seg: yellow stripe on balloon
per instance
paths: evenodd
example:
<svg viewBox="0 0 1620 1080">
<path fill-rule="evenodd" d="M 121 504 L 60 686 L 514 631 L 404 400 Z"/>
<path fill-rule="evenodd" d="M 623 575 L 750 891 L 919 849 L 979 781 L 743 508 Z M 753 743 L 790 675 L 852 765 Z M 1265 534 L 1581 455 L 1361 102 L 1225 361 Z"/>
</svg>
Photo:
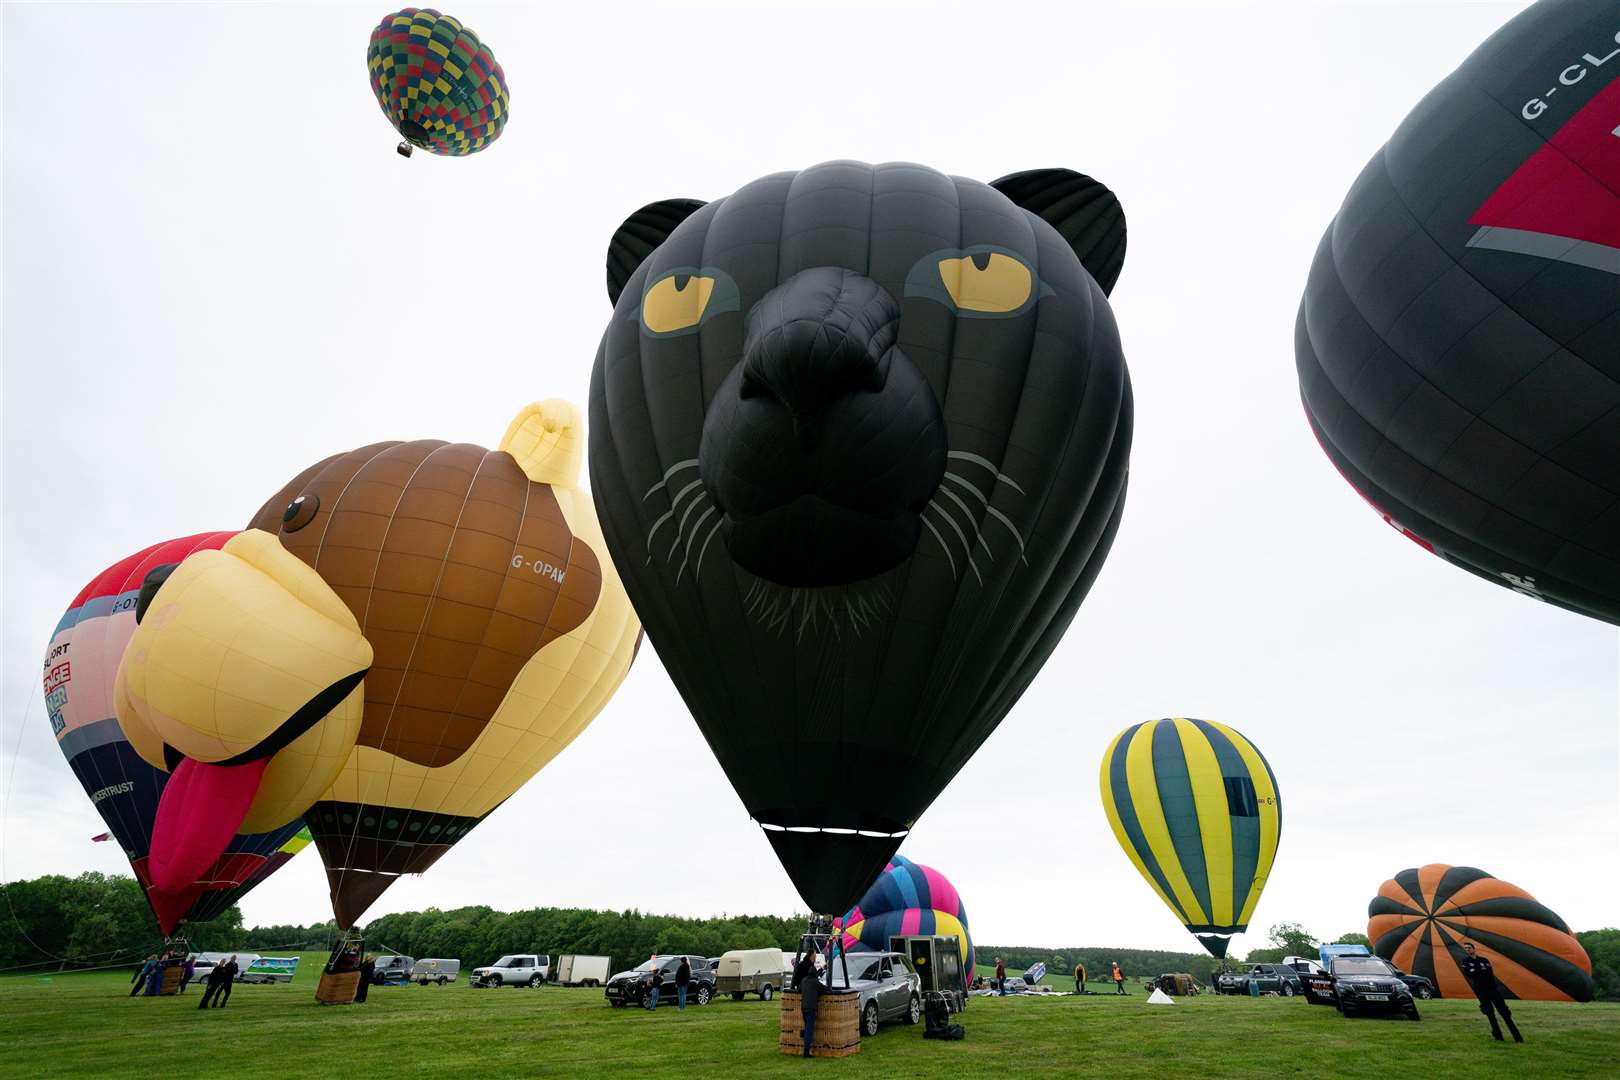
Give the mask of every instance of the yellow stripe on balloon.
<svg viewBox="0 0 1620 1080">
<path fill-rule="evenodd" d="M 1269 771 L 1257 750 L 1241 735 L 1234 730 L 1218 722 L 1209 722 L 1230 740 L 1244 761 L 1255 789 L 1260 818 L 1261 833 L 1258 857 L 1253 881 L 1235 925 L 1246 925 L 1265 885 L 1274 859 L 1279 839 L 1280 809 Z"/>
<path fill-rule="evenodd" d="M 1152 757 L 1153 725 L 1143 725 L 1127 747 L 1126 772 L 1129 789 L 1143 835 L 1173 891 L 1180 901 L 1180 908 L 1192 924 L 1206 924 L 1210 922 L 1189 883 L 1178 857 L 1163 814 Z"/>
<path fill-rule="evenodd" d="M 1233 925 L 1233 858 L 1230 815 L 1224 780 L 1214 748 L 1200 729 L 1189 720 L 1178 718 L 1173 721 L 1179 735 L 1189 774 L 1203 849 L 1211 911 L 1211 922 L 1219 927 Z"/>
<path fill-rule="evenodd" d="M 1178 906 L 1163 890 L 1156 879 L 1149 871 L 1144 860 L 1133 844 L 1124 826 L 1113 794 L 1111 780 L 1111 765 L 1120 741 L 1126 732 L 1122 732 L 1114 737 L 1103 757 L 1100 776 L 1100 789 L 1106 816 L 1120 846 L 1126 853 L 1139 873 L 1152 887 L 1166 905 L 1179 914 Z"/>
</svg>

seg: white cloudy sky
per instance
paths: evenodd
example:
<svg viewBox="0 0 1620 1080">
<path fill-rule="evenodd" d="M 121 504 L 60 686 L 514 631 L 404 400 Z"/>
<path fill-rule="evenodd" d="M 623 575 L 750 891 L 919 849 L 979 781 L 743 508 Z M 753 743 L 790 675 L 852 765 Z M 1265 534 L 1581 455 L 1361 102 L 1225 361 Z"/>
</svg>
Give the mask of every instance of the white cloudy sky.
<svg viewBox="0 0 1620 1080">
<path fill-rule="evenodd" d="M 381 438 L 437 437 L 493 444 L 518 406 L 549 395 L 583 401 L 607 307 L 601 265 L 612 228 L 655 197 L 720 197 L 757 175 L 839 157 L 912 160 L 986 180 L 1019 169 L 1063 164 L 1098 176 L 1120 195 L 1130 220 L 1131 250 L 1114 302 L 1137 392 L 1137 431 L 1125 524 L 1098 584 L 1033 688 L 922 820 L 902 850 L 952 876 L 985 943 L 1192 945 L 1118 849 L 1098 802 L 1097 765 L 1108 738 L 1129 722 L 1180 714 L 1227 721 L 1263 747 L 1281 782 L 1287 816 L 1277 865 L 1255 923 L 1299 920 L 1327 935 L 1364 927 L 1366 901 L 1390 873 L 1430 860 L 1476 864 L 1530 889 L 1578 928 L 1620 923 L 1620 633 L 1489 585 L 1429 557 L 1382 524 L 1338 477 L 1312 440 L 1298 402 L 1291 340 L 1296 306 L 1315 244 L 1353 178 L 1414 102 L 1517 5 L 899 4 L 575 4 L 528 8 L 459 0 L 453 9 L 492 44 L 513 85 L 513 120 L 493 150 L 468 160 L 402 159 L 365 83 L 363 48 L 382 7 L 4 5 L 4 429 L 3 876 L 127 869 L 115 846 L 88 843 L 103 827 L 54 746 L 36 685 L 42 649 L 66 604 L 93 573 L 147 542 L 242 523 L 287 478 L 322 455 Z M 647 648 L 593 728 L 424 877 L 400 882 L 371 913 L 470 903 L 786 913 L 802 906 Z M 310 851 L 243 902 L 249 922 L 315 921 L 328 915 L 323 873 Z M 680 808 L 648 817 L 642 792 L 650 775 L 669 776 Z"/>
</svg>

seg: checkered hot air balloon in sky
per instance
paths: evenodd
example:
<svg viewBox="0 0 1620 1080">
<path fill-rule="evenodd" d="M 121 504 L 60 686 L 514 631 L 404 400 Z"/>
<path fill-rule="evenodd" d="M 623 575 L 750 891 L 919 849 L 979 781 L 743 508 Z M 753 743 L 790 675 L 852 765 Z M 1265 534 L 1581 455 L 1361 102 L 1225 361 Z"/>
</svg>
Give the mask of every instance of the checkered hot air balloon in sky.
<svg viewBox="0 0 1620 1080">
<path fill-rule="evenodd" d="M 415 146 L 443 156 L 463 156 L 478 152 L 499 138 L 509 115 L 509 92 L 504 72 L 487 45 L 457 20 L 432 9 L 406 8 L 384 17 L 372 32 L 367 52 L 367 67 L 372 88 L 382 110 L 403 138 L 398 151 L 407 158 Z"/>
</svg>

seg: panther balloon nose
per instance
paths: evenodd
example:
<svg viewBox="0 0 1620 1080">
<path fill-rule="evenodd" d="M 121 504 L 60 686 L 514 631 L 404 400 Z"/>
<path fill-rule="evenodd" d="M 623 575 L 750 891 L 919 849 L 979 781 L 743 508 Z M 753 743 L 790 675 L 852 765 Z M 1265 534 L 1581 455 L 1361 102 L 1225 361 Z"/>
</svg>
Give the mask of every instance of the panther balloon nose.
<svg viewBox="0 0 1620 1080">
<path fill-rule="evenodd" d="M 699 474 L 723 517 L 722 538 L 734 561 L 763 578 L 784 586 L 836 586 L 869 578 L 900 565 L 915 549 L 922 528 L 920 515 L 944 474 L 947 446 L 938 402 L 921 374 L 897 345 L 900 306 L 881 285 L 852 270 L 817 266 L 798 273 L 767 293 L 749 312 L 741 362 L 724 381 L 704 425 L 698 461 Z"/>
</svg>

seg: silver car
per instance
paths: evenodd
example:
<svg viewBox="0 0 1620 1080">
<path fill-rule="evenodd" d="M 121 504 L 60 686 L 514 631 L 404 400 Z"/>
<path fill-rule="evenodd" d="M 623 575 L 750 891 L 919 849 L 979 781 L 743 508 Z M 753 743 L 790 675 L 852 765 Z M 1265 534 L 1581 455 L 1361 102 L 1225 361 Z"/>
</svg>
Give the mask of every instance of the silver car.
<svg viewBox="0 0 1620 1080">
<path fill-rule="evenodd" d="M 900 1020 L 913 1025 L 920 1021 L 922 1012 L 920 987 L 922 982 L 903 954 L 859 952 L 848 955 L 849 989 L 859 992 L 862 1036 L 876 1036 L 882 1023 Z M 831 962 L 833 991 L 843 991 L 843 961 L 836 958 Z"/>
</svg>

